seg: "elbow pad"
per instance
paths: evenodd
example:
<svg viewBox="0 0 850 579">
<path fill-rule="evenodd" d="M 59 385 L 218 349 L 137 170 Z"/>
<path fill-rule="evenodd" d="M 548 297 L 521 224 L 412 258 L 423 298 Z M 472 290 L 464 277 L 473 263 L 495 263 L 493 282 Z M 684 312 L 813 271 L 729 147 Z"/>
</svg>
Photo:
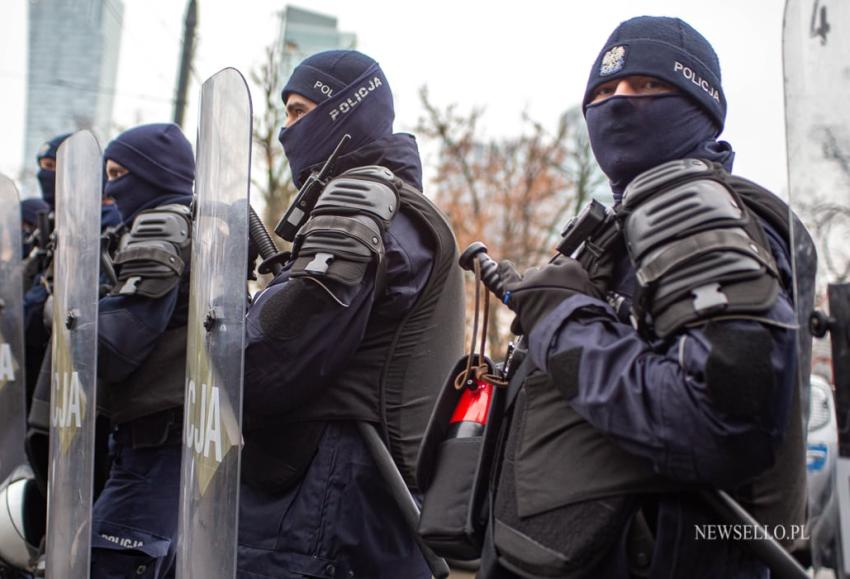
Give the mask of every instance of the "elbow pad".
<svg viewBox="0 0 850 579">
<path fill-rule="evenodd" d="M 634 307 L 639 326 L 651 329 L 657 337 L 664 338 L 686 325 L 718 318 L 745 318 L 764 314 L 774 303 L 780 290 L 777 268 L 764 231 L 726 179 L 729 175 L 723 169 L 698 159 L 685 159 L 665 163 L 638 176 L 628 186 L 618 213 L 630 258 L 635 268 L 639 289 Z"/>
<path fill-rule="evenodd" d="M 178 284 L 189 262 L 192 224 L 190 210 L 187 206 L 172 204 L 141 212 L 133 221 L 130 231 L 122 237 L 113 261 L 119 283 L 112 291 L 112 295 L 138 295 L 151 298 L 159 298 L 164 296 Z"/>
<path fill-rule="evenodd" d="M 348 171 L 330 181 L 321 194 L 309 219 L 299 231 L 294 241 L 291 277 L 295 278 L 308 276 L 320 279 L 328 279 L 349 286 L 356 286 L 362 281 L 369 266 L 373 261 L 382 262 L 384 257 L 383 236 L 399 207 L 398 180 L 390 170 L 379 166 L 367 166 Z"/>
</svg>

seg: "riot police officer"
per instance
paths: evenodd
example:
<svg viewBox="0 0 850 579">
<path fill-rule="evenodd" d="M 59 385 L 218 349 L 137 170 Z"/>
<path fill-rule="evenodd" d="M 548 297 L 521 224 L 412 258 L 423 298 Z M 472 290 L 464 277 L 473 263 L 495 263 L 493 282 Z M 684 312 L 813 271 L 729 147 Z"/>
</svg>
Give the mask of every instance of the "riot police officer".
<svg viewBox="0 0 850 579">
<path fill-rule="evenodd" d="M 378 426 L 407 484 L 412 485 L 415 453 L 439 385 L 461 350 L 463 321 L 462 296 L 453 237 L 442 215 L 421 193 L 421 162 L 413 136 L 392 133 L 394 111 L 391 91 L 383 71 L 372 58 L 350 49 L 313 54 L 297 66 L 282 92 L 287 122 L 279 134 L 296 186 L 326 161 L 344 134 L 352 139 L 333 164 L 332 174 L 308 220 L 300 228 L 284 270 L 256 298 L 248 312 L 244 407 L 243 485 L 240 492 L 239 577 L 430 577 L 429 571 L 357 428 L 357 420 Z"/>
<path fill-rule="evenodd" d="M 530 371 L 514 402 L 499 478 L 493 490 L 494 506 L 481 577 L 764 577 L 768 569 L 739 541 L 700 541 L 700 533 L 719 519 L 692 491 L 695 487 L 730 490 L 762 523 L 800 537 L 805 510 L 805 473 L 799 400 L 794 364 L 796 358 L 787 206 L 760 186 L 730 174 L 735 154 L 728 143 L 718 140 L 727 111 L 717 56 L 706 39 L 681 19 L 644 16 L 625 21 L 612 33 L 592 67 L 583 105 L 593 151 L 614 192 L 616 217 L 593 238 L 578 260 L 562 257 L 521 277 L 506 261 L 499 266 L 508 291 L 507 303 L 516 313 L 515 329 L 527 336 Z"/>
<path fill-rule="evenodd" d="M 148 124 L 129 129 L 111 141 L 104 151 L 106 178 L 105 195 L 115 202 L 123 218 L 124 229 L 116 247 L 111 248 L 117 283 L 99 303 L 98 336 L 98 375 L 102 384 L 98 402 L 113 425 L 110 443 L 112 462 L 106 483 L 93 508 L 92 578 L 133 577 L 173 577 L 180 473 L 182 406 L 184 393 L 191 223 L 190 208 L 194 178 L 194 158 L 191 145 L 176 124 Z"/>
</svg>

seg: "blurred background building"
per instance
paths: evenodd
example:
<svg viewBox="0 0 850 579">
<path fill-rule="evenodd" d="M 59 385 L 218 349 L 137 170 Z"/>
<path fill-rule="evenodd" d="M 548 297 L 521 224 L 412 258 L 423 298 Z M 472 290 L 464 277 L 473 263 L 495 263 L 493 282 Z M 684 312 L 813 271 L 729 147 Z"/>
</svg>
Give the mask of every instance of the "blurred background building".
<svg viewBox="0 0 850 579">
<path fill-rule="evenodd" d="M 348 32 L 342 32 L 337 29 L 337 18 L 292 6 L 287 6 L 280 14 L 280 22 L 279 45 L 281 49 L 281 79 L 287 79 L 295 67 L 306 57 L 317 52 L 334 49 L 351 49 L 356 48 L 356 34 Z"/>
<path fill-rule="evenodd" d="M 22 180 L 25 190 L 31 195 L 36 152 L 44 142 L 57 134 L 83 128 L 91 129 L 104 146 L 104 140 L 110 133 L 124 10 L 123 0 L 29 0 L 29 12 L 28 67 Z"/>
</svg>

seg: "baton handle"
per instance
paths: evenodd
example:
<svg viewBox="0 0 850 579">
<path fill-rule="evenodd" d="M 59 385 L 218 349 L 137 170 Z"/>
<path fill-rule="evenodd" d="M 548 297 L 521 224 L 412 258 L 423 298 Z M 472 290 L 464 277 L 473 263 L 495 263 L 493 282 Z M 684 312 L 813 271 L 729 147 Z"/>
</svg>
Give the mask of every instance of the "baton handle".
<svg viewBox="0 0 850 579">
<path fill-rule="evenodd" d="M 478 240 L 469 245 L 460 256 L 458 261 L 461 268 L 467 271 L 474 271 L 474 264 L 476 260 L 480 263 L 481 279 L 486 288 L 492 292 L 501 301 L 503 301 L 505 292 L 504 286 L 504 282 L 498 273 L 498 265 L 487 253 L 487 246 Z"/>
<path fill-rule="evenodd" d="M 699 495 L 708 506 L 724 521 L 731 524 L 743 524 L 761 532 L 756 532 L 757 538 L 746 541 L 747 547 L 771 569 L 771 577 L 779 579 L 805 579 L 810 577 L 802 567 L 776 540 L 765 527 L 760 523 L 736 501 L 723 490 L 700 490 Z"/>
</svg>

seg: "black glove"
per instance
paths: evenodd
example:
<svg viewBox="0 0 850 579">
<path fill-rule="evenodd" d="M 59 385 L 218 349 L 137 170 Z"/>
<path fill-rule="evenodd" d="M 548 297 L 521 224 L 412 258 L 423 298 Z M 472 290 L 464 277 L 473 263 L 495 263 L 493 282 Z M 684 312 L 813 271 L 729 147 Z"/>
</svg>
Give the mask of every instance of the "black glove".
<svg viewBox="0 0 850 579">
<path fill-rule="evenodd" d="M 504 283 L 507 304 L 517 315 L 511 326 L 511 331 L 517 335 L 529 333 L 539 321 L 566 299 L 578 293 L 602 299 L 604 295 L 591 281 L 586 271 L 578 262 L 570 258 L 559 256 L 554 262 L 543 267 L 530 269 L 521 278 L 510 261 L 500 261 L 498 272 Z"/>
<path fill-rule="evenodd" d="M 608 291 L 613 290 L 613 280 L 616 269 L 623 259 L 626 254 L 626 248 L 622 236 L 618 236 L 606 250 L 597 258 L 592 260 L 589 266 L 586 267 L 591 283 L 596 287 L 601 294 L 605 295 Z"/>
</svg>

